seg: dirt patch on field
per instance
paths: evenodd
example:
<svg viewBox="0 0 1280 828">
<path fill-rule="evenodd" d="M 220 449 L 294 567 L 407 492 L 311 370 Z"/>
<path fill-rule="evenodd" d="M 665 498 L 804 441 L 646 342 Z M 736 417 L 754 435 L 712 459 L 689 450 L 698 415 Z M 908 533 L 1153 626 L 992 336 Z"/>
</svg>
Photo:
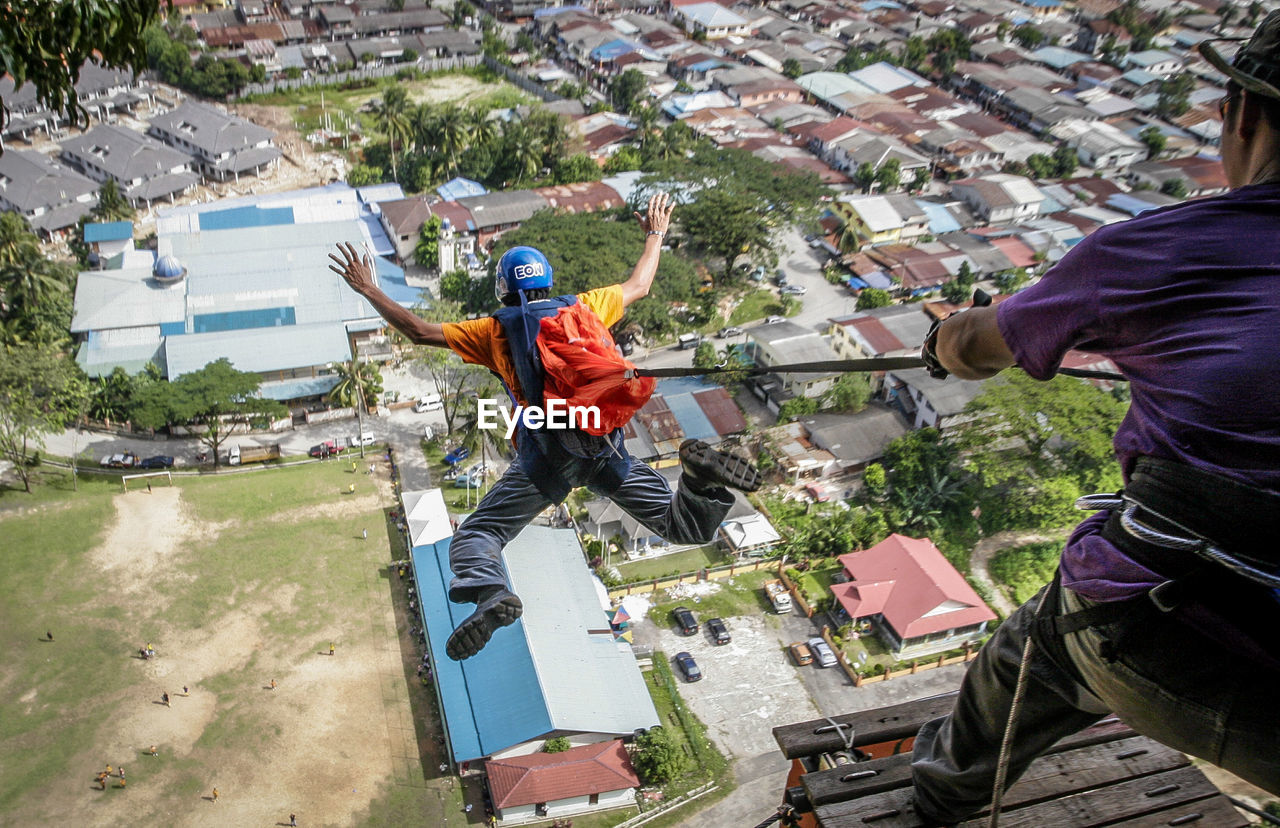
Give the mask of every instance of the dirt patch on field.
<svg viewBox="0 0 1280 828">
<path fill-rule="evenodd" d="M 220 616 L 216 624 L 194 629 L 161 624 L 154 631 L 159 656 L 132 665 L 144 678 L 111 704 L 113 712 L 92 744 L 66 762 L 72 778 L 84 783 L 52 786 L 39 797 L 20 804 L 9 816 L 27 824 L 66 822 L 102 826 L 140 823 L 224 826 L 283 824 L 295 812 L 301 824 L 352 824 L 390 784 L 423 783 L 413 731 L 392 730 L 387 723 L 413 720 L 404 692 L 389 690 L 405 682 L 398 640 L 381 632 L 396 629 L 391 606 L 374 584 L 368 610 L 333 617 L 331 635 L 339 644 L 331 657 L 325 644 L 282 652 L 267 619 L 274 614 L 309 611 L 297 605 L 300 588 L 288 585 L 257 601 L 241 601 Z M 178 488 L 153 487 L 152 493 L 132 492 L 114 498 L 118 517 L 90 558 L 108 575 L 113 599 L 165 604 L 163 579 L 155 577 L 192 542 L 208 543 L 233 526 L 194 522 Z M 371 495 L 284 513 L 282 520 L 346 516 L 379 509 L 381 498 Z M 127 790 L 115 776 L 101 792 L 92 777 L 107 762 L 128 768 Z M 34 689 L 21 700 L 34 705 L 38 694 Z M 221 796 L 215 804 L 210 797 L 215 785 Z M 254 677 L 246 690 L 244 675 Z"/>
</svg>

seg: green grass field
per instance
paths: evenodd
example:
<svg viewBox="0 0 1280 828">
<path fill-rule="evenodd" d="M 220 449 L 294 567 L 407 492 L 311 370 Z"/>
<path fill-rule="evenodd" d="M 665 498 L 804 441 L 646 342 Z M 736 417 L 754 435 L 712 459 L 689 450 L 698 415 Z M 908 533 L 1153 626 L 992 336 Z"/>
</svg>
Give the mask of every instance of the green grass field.
<svg viewBox="0 0 1280 828">
<path fill-rule="evenodd" d="M 6 553 L 0 573 L 0 623 L 12 642 L 0 676 L 0 754 L 7 758 L 0 779 L 0 810 L 7 824 L 146 824 L 211 822 L 209 791 L 217 785 L 219 824 L 273 824 L 295 811 L 303 824 L 395 824 L 395 814 L 428 815 L 461 805 L 460 792 L 435 778 L 434 713 L 412 670 L 419 655 L 399 631 L 407 627 L 406 598 L 387 565 L 404 553 L 403 542 L 384 515 L 393 503 L 386 477 L 351 473 L 349 463 L 320 463 L 244 474 L 192 477 L 121 495 L 118 479 L 81 475 L 79 493 L 70 493 L 69 476 L 45 468 L 36 495 L 0 491 L 0 533 Z M 93 776 L 108 763 L 128 768 L 128 787 L 99 790 Z M 151 641 L 159 656 L 146 662 L 137 657 L 138 648 Z M 162 691 L 171 695 L 171 707 L 159 703 Z"/>
</svg>

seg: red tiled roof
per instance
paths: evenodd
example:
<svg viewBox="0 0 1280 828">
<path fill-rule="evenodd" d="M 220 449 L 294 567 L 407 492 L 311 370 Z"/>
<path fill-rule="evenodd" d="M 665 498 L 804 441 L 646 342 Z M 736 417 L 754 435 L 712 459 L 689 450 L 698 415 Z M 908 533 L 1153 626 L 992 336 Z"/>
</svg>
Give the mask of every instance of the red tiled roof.
<svg viewBox="0 0 1280 828">
<path fill-rule="evenodd" d="M 1036 264 L 1035 251 L 1018 238 L 1010 236 L 995 238 L 987 238 L 988 243 L 1000 250 L 1016 267 L 1031 267 Z"/>
<path fill-rule="evenodd" d="M 842 138 L 862 126 L 856 119 L 845 116 L 840 116 L 829 122 L 818 126 L 808 132 L 809 137 L 814 140 L 825 143 Z"/>
<path fill-rule="evenodd" d="M 494 806 L 501 808 L 550 802 L 639 787 L 639 780 L 621 740 L 614 740 L 578 747 L 554 754 L 538 753 L 488 761 L 485 765 Z"/>
<path fill-rule="evenodd" d="M 457 232 L 464 233 L 471 231 L 467 224 L 473 223 L 473 217 L 469 210 L 455 201 L 440 201 L 430 205 L 431 214 L 439 216 L 443 219 L 447 218 Z"/>
<path fill-rule="evenodd" d="M 590 152 L 597 151 L 601 148 L 628 138 L 635 133 L 634 129 L 618 124 L 611 123 L 582 137 L 584 148 Z"/>
<path fill-rule="evenodd" d="M 840 556 L 840 560 L 851 580 L 846 584 L 833 585 L 832 592 L 852 618 L 879 613 L 899 637 L 907 639 L 994 620 L 996 616 L 930 540 L 909 538 L 895 533 L 872 548 Z M 889 585 L 889 594 L 881 597 L 882 585 Z M 875 610 L 858 609 L 864 603 Z"/>
</svg>

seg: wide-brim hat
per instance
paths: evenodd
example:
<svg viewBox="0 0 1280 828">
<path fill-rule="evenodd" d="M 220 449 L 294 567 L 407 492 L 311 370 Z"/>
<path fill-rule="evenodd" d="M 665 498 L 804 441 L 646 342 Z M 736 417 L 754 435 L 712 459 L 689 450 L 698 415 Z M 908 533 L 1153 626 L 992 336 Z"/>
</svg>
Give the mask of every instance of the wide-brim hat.
<svg viewBox="0 0 1280 828">
<path fill-rule="evenodd" d="M 1237 51 L 1233 60 L 1229 62 L 1212 44 L 1244 40 L 1240 38 L 1225 38 L 1202 41 L 1197 47 L 1200 54 L 1216 68 L 1248 91 L 1275 99 L 1280 101 L 1280 10 L 1269 13 L 1245 44 Z"/>
</svg>

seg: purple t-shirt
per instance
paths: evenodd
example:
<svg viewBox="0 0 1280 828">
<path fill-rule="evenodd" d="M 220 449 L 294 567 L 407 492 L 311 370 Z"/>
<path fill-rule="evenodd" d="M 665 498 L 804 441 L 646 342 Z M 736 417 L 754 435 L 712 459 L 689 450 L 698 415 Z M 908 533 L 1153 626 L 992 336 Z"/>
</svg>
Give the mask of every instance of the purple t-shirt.
<svg viewBox="0 0 1280 828">
<path fill-rule="evenodd" d="M 1139 455 L 1174 460 L 1280 493 L 1280 281 L 1280 183 L 1242 187 L 1220 196 L 1164 208 L 1100 229 L 1080 243 L 1036 284 L 997 306 L 998 328 L 1020 367 L 1039 380 L 1053 376 L 1066 352 L 1073 348 L 1109 357 L 1129 380 L 1132 403 L 1113 441 L 1126 481 Z M 1105 602 L 1131 597 L 1165 580 L 1127 558 L 1099 534 L 1106 515 L 1097 515 L 1077 526 L 1062 555 L 1063 584 L 1087 598 Z"/>
</svg>

